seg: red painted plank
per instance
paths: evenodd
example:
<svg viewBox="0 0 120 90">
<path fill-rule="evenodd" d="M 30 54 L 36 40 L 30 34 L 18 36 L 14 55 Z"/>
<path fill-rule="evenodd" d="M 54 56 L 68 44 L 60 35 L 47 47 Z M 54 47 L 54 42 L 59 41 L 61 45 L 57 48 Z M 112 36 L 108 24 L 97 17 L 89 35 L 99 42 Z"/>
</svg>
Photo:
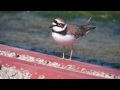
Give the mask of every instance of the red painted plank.
<svg viewBox="0 0 120 90">
<path fill-rule="evenodd" d="M 29 71 L 30 73 L 31 74 L 32 74 L 31 78 L 38 78 L 39 75 L 44 75 L 46 79 L 57 79 L 61 78 L 72 79 L 88 79 L 86 78 L 93 79 L 101 79 L 101 77 L 98 77 L 94 76 L 81 73 L 74 72 L 66 70 L 64 70 L 57 68 L 47 66 L 38 64 L 34 64 L 31 62 L 23 61 L 12 58 L 7 57 L 3 56 L 0 56 L 0 62 L 1 60 L 0 64 L 8 66 L 8 65 L 11 66 L 16 66 L 17 69 L 21 69 L 22 68 Z M 38 74 L 35 74 L 36 73 Z"/>
<path fill-rule="evenodd" d="M 18 48 L 13 47 L 0 44 L 0 50 L 2 51 L 6 51 L 15 52 L 16 54 L 30 56 L 36 58 L 34 59 L 40 58 L 47 62 L 51 62 L 51 63 L 55 62 L 59 64 L 61 66 L 66 66 L 66 67 L 70 66 L 74 66 L 73 69 L 78 70 L 76 71 L 80 73 L 80 72 L 84 73 L 88 72 L 87 73 L 91 72 L 95 72 L 96 74 L 96 72 L 102 75 L 104 74 L 105 75 L 107 74 L 108 76 L 112 75 L 120 78 L 120 70 L 112 69 L 96 65 L 85 63 L 73 60 L 72 61 L 62 60 L 58 57 L 50 55 L 43 54 L 41 53 L 35 52 L 28 50 L 26 50 Z M 33 63 L 39 63 L 35 61 L 34 61 Z M 60 66 L 59 68 L 61 68 Z"/>
</svg>

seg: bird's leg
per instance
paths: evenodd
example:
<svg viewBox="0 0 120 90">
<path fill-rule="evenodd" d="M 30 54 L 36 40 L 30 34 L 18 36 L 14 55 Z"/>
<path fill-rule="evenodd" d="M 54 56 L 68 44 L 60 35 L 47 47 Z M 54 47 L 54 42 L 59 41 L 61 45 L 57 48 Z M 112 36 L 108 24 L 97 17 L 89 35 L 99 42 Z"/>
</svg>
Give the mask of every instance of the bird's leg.
<svg viewBox="0 0 120 90">
<path fill-rule="evenodd" d="M 73 44 L 72 46 L 70 56 L 69 60 L 71 60 L 73 51 Z"/>
<path fill-rule="evenodd" d="M 63 55 L 62 59 L 66 59 L 64 57 L 65 46 L 63 46 Z"/>
</svg>

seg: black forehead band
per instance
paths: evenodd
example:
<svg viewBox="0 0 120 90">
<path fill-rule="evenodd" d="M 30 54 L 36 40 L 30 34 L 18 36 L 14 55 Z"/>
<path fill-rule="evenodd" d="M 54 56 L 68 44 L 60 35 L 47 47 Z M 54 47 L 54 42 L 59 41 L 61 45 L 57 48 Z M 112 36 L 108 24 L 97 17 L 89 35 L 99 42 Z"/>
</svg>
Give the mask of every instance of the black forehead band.
<svg viewBox="0 0 120 90">
<path fill-rule="evenodd" d="M 57 24 L 58 24 L 58 23 L 55 19 L 53 22 Z M 60 24 L 65 25 L 63 23 Z"/>
<path fill-rule="evenodd" d="M 58 24 L 56 20 L 52 21 L 57 24 Z"/>
</svg>

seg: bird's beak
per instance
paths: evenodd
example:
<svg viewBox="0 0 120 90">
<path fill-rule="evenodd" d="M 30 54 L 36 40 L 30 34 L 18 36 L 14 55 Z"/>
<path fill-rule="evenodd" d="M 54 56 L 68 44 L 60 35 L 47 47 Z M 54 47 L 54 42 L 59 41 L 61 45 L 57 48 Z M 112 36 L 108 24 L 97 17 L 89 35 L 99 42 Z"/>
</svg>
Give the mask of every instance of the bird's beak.
<svg viewBox="0 0 120 90">
<path fill-rule="evenodd" d="M 48 28 L 51 28 L 57 25 L 52 25 Z"/>
<path fill-rule="evenodd" d="M 48 28 L 51 28 L 55 25 L 52 25 Z"/>
</svg>

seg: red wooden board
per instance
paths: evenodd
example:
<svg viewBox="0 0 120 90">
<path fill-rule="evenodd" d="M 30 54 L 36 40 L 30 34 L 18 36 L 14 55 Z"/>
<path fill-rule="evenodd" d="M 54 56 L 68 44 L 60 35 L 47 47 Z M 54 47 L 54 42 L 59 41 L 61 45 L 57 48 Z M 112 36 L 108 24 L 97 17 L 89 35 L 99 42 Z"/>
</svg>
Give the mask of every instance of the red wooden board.
<svg viewBox="0 0 120 90">
<path fill-rule="evenodd" d="M 74 60 L 71 61 L 67 60 L 63 60 L 58 57 L 50 55 L 40 53 L 22 49 L 9 46 L 0 44 L 0 52 L 8 52 L 9 55 L 7 56 L 1 54 L 0 57 L 0 64 L 3 65 L 9 64 L 7 65 L 12 66 L 17 66 L 15 67 L 19 69 L 22 68 L 26 69 L 32 74 L 31 78 L 38 78 L 39 75 L 44 75 L 46 79 L 50 79 L 54 78 L 57 79 L 61 78 L 70 79 L 68 78 L 77 79 L 94 79 L 111 78 L 120 78 L 120 71 L 115 69 L 112 69 L 96 65 L 85 63 Z M 17 57 L 21 56 L 22 55 L 26 56 L 24 57 L 29 57 L 34 58 L 32 62 L 25 60 L 19 60 L 21 59 Z M 16 57 L 12 57 L 11 58 L 10 53 L 14 53 L 13 52 L 20 56 Z M 39 63 L 40 59 L 39 61 L 40 58 L 44 63 Z M 57 64 L 56 66 L 52 64 Z M 49 66 L 48 64 L 49 62 Z M 50 64 L 51 62 L 51 66 Z M 65 68 L 62 68 L 63 67 Z"/>
</svg>

